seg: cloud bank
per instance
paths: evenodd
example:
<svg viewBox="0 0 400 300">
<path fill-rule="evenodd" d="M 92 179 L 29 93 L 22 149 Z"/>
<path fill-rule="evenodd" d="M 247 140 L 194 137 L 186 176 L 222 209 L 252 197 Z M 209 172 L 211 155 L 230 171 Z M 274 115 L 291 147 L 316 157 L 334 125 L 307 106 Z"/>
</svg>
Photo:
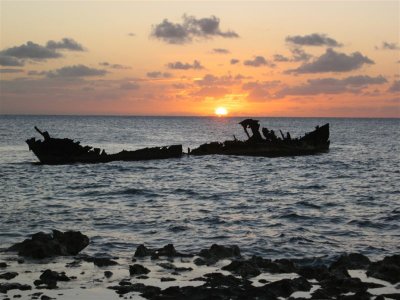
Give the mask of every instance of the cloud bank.
<svg viewBox="0 0 400 300">
<path fill-rule="evenodd" d="M 286 42 L 297 45 L 302 46 L 319 46 L 336 47 L 340 47 L 343 45 L 339 43 L 334 39 L 329 37 L 325 34 L 313 33 L 313 34 L 301 36 L 299 35 L 286 37 Z"/>
<path fill-rule="evenodd" d="M 364 64 L 374 64 L 374 61 L 363 55 L 359 52 L 355 52 L 349 55 L 342 53 L 337 52 L 330 48 L 328 48 L 324 54 L 316 58 L 309 63 L 305 63 L 296 69 L 288 70 L 287 69 L 286 73 L 293 73 L 297 74 L 312 73 L 339 72 L 346 72 L 354 70 L 361 68 Z"/>
<path fill-rule="evenodd" d="M 171 22 L 167 19 L 165 19 L 159 24 L 152 26 L 151 36 L 170 44 L 184 44 L 192 42 L 195 39 L 206 39 L 215 37 L 230 38 L 238 38 L 239 36 L 236 32 L 229 30 L 223 32 L 220 28 L 220 19 L 214 16 L 207 18 L 202 18 L 198 19 L 193 16 L 183 15 L 183 23 L 175 23 Z"/>
</svg>

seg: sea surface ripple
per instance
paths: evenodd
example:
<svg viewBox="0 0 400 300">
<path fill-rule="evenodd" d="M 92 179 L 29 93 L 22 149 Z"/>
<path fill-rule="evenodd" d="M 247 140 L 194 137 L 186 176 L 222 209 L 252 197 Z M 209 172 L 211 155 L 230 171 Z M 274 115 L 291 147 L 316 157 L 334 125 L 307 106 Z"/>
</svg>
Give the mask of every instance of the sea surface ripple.
<svg viewBox="0 0 400 300">
<path fill-rule="evenodd" d="M 210 156 L 138 162 L 120 162 L 50 166 L 34 164 L 37 160 L 24 142 L 28 138 L 39 135 L 32 129 L 35 125 L 56 137 L 67 137 L 80 140 L 81 144 L 104 148 L 108 153 L 145 147 L 178 144 L 192 148 L 204 142 L 231 139 L 233 135 L 244 140 L 244 134 L 238 124 L 240 118 L 141 117 L 5 116 L 0 116 L 0 247 L 6 247 L 32 233 L 54 229 L 65 230 L 80 230 L 92 238 L 88 252 L 107 252 L 120 256 L 132 254 L 136 246 L 142 243 L 155 247 L 173 243 L 177 249 L 192 251 L 209 246 L 213 243 L 236 244 L 246 253 L 276 258 L 281 257 L 303 258 L 313 256 L 330 256 L 343 252 L 360 252 L 375 258 L 399 252 L 400 236 L 400 120 L 394 119 L 260 118 L 261 125 L 275 130 L 290 131 L 293 136 L 299 136 L 319 125 L 329 122 L 331 126 L 331 151 L 323 155 L 288 158 L 277 158 Z"/>
</svg>

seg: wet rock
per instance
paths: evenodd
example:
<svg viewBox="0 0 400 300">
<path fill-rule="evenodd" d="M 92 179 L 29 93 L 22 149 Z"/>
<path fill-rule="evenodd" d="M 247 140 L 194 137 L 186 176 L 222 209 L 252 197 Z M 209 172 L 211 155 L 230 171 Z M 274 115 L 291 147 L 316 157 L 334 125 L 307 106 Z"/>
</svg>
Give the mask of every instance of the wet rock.
<svg viewBox="0 0 400 300">
<path fill-rule="evenodd" d="M 393 284 L 400 282 L 400 255 L 395 255 L 391 256 L 387 256 L 382 260 L 377 262 L 371 263 L 367 271 L 367 276 L 376 278 L 387 281 Z"/>
<path fill-rule="evenodd" d="M 146 275 L 141 275 L 136 277 L 138 279 L 147 279 L 150 277 Z"/>
<path fill-rule="evenodd" d="M 234 260 L 236 261 L 232 261 L 229 265 L 222 267 L 222 270 L 226 270 L 232 272 L 241 276 L 245 278 L 254 277 L 260 275 L 261 273 L 259 269 L 256 264 L 255 265 L 253 261 L 244 261 Z"/>
<path fill-rule="evenodd" d="M 52 298 L 46 295 L 42 295 L 40 299 L 43 300 L 49 300 L 54 299 L 56 298 Z"/>
<path fill-rule="evenodd" d="M 253 256 L 249 261 L 250 261 L 260 268 L 270 273 L 294 273 L 298 271 L 298 268 L 294 262 L 290 260 L 286 259 L 281 259 L 273 261 L 269 259 L 265 259 L 261 257 L 257 256 Z"/>
<path fill-rule="evenodd" d="M 202 258 L 198 257 L 199 258 L 194 259 L 193 263 L 198 266 L 206 265 L 206 261 Z"/>
<path fill-rule="evenodd" d="M 348 269 L 366 269 L 371 263 L 371 262 L 367 256 L 357 253 L 351 253 L 349 254 L 345 254 L 340 256 L 337 260 L 332 263 L 329 269 L 331 270 L 336 268 L 341 267 Z"/>
<path fill-rule="evenodd" d="M 240 250 L 238 246 L 234 245 L 230 246 L 226 246 L 215 244 L 214 244 L 209 248 L 211 249 L 204 249 L 200 251 L 199 256 L 207 258 L 207 259 L 214 258 L 218 260 L 221 259 L 235 257 L 241 257 Z"/>
<path fill-rule="evenodd" d="M 305 278 L 301 277 L 293 279 L 284 279 L 267 284 L 263 287 L 265 289 L 271 292 L 278 297 L 288 297 L 293 293 L 297 291 L 308 291 L 310 290 L 312 286 Z"/>
<path fill-rule="evenodd" d="M 165 269 L 172 270 L 173 270 L 177 267 L 171 263 L 159 263 L 158 265 Z"/>
<path fill-rule="evenodd" d="M 129 272 L 131 276 L 134 275 L 138 275 L 147 274 L 151 271 L 150 270 L 141 265 L 137 264 L 135 264 L 130 266 L 129 267 Z"/>
<path fill-rule="evenodd" d="M 27 239 L 20 243 L 15 244 L 6 250 L 11 251 L 17 251 L 20 256 L 30 257 L 38 259 L 55 256 L 61 256 L 76 255 L 89 244 L 89 238 L 78 231 L 73 231 L 61 232 L 53 229 L 52 234 L 48 234 L 41 232 L 35 234 L 29 239 Z"/>
<path fill-rule="evenodd" d="M 146 294 L 146 298 L 149 298 L 155 294 L 158 295 L 158 294 L 161 290 L 160 288 L 151 286 L 147 286 L 141 283 L 134 283 L 136 284 L 125 285 L 111 286 L 107 288 L 114 290 L 115 290 L 117 294 L 122 295 L 123 295 L 130 292 L 138 292 L 142 293 L 142 296 Z"/>
<path fill-rule="evenodd" d="M 391 294 L 384 294 L 383 296 L 386 298 L 398 300 L 400 300 L 400 293 L 393 293 Z"/>
<path fill-rule="evenodd" d="M 243 280 L 231 275 L 224 275 L 221 273 L 209 273 L 202 276 L 204 277 L 206 282 L 205 284 L 206 286 L 215 287 L 223 286 L 230 287 L 236 287 L 242 284 L 247 283 L 245 284 L 250 284 L 250 281 L 246 280 Z"/>
<path fill-rule="evenodd" d="M 174 278 L 167 277 L 163 277 L 159 280 L 162 282 L 176 281 L 176 279 Z"/>
<path fill-rule="evenodd" d="M 157 254 L 160 256 L 165 256 L 172 257 L 177 256 L 177 252 L 174 247 L 173 244 L 169 244 L 165 246 L 164 247 L 157 250 Z"/>
<path fill-rule="evenodd" d="M 5 268 L 9 266 L 4 262 L 0 262 L 0 268 Z"/>
<path fill-rule="evenodd" d="M 383 285 L 369 282 L 367 283 L 363 282 L 358 278 L 343 278 L 331 277 L 328 279 L 323 280 L 319 283 L 325 294 L 329 295 L 331 297 L 337 297 L 342 294 L 351 293 L 362 293 L 366 292 L 370 288 L 376 288 L 383 287 Z"/>
<path fill-rule="evenodd" d="M 65 272 L 58 272 L 47 269 L 40 275 L 40 280 L 41 280 L 46 283 L 46 282 L 57 281 L 70 281 L 70 277 L 66 276 Z"/>
<path fill-rule="evenodd" d="M 106 271 L 105 270 L 104 275 L 106 278 L 111 278 L 113 274 L 114 273 L 110 271 Z"/>
<path fill-rule="evenodd" d="M 371 299 L 371 295 L 372 296 L 370 293 L 366 292 L 362 291 L 364 292 L 358 292 L 352 295 L 342 295 L 337 298 L 337 299 L 342 300 L 367 300 Z"/>
<path fill-rule="evenodd" d="M 117 262 L 109 258 L 103 257 L 97 257 L 93 258 L 93 264 L 99 267 L 110 266 L 119 264 Z"/>
<path fill-rule="evenodd" d="M 18 274 L 17 272 L 5 272 L 7 273 L 0 274 L 0 279 L 4 279 L 9 280 L 14 278 L 19 275 Z"/>
<path fill-rule="evenodd" d="M 0 293 L 6 293 L 10 290 L 31 290 L 32 288 L 30 285 L 17 283 L 0 283 Z"/>
<path fill-rule="evenodd" d="M 296 272 L 300 275 L 308 279 L 315 279 L 319 281 L 320 281 L 327 278 L 331 276 L 329 271 L 327 267 L 325 266 L 306 266 L 299 268 L 300 269 Z"/>
<path fill-rule="evenodd" d="M 72 268 L 76 268 L 81 266 L 81 261 L 79 260 L 75 260 L 71 262 L 66 264 L 65 267 Z"/>
<path fill-rule="evenodd" d="M 138 246 L 135 252 L 134 257 L 142 257 L 151 256 L 153 252 L 153 250 L 149 249 L 142 244 Z"/>
</svg>

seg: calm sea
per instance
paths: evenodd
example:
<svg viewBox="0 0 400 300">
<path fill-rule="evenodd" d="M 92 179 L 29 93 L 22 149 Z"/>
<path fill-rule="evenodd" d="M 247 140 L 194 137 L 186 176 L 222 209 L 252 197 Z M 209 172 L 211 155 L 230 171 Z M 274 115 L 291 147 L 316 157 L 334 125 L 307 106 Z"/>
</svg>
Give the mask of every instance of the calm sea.
<svg viewBox="0 0 400 300">
<path fill-rule="evenodd" d="M 272 158 L 209 156 L 139 162 L 121 162 L 51 166 L 33 164 L 37 160 L 24 141 L 33 136 L 39 137 L 32 126 L 47 130 L 53 137 L 67 137 L 80 140 L 81 144 L 104 148 L 108 153 L 145 147 L 182 143 L 184 148 L 197 146 L 204 142 L 231 139 L 233 135 L 244 140 L 245 134 L 237 124 L 241 118 L 138 117 L 13 116 L 0 116 L 0 246 L 5 247 L 35 232 L 53 230 L 79 230 L 91 237 L 92 243 L 86 251 L 93 252 L 106 252 L 118 256 L 131 255 L 138 244 L 144 243 L 155 248 L 172 242 L 179 250 L 192 250 L 208 247 L 213 243 L 236 244 L 247 254 L 257 254 L 266 257 L 291 257 L 330 256 L 343 252 L 361 252 L 375 258 L 399 252 L 400 234 L 400 119 L 259 118 L 262 125 L 275 130 L 290 131 L 293 137 L 314 129 L 315 125 L 331 124 L 331 149 L 329 153 L 315 156 L 287 158 Z"/>
</svg>

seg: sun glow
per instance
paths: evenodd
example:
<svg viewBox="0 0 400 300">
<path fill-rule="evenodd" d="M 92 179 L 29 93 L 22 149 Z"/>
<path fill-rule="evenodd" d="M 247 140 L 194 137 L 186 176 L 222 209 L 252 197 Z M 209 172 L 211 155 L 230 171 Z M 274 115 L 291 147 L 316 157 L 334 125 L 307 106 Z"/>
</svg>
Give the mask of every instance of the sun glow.
<svg viewBox="0 0 400 300">
<path fill-rule="evenodd" d="M 226 116 L 228 113 L 227 109 L 224 107 L 219 107 L 215 109 L 215 114 L 219 117 Z"/>
</svg>

